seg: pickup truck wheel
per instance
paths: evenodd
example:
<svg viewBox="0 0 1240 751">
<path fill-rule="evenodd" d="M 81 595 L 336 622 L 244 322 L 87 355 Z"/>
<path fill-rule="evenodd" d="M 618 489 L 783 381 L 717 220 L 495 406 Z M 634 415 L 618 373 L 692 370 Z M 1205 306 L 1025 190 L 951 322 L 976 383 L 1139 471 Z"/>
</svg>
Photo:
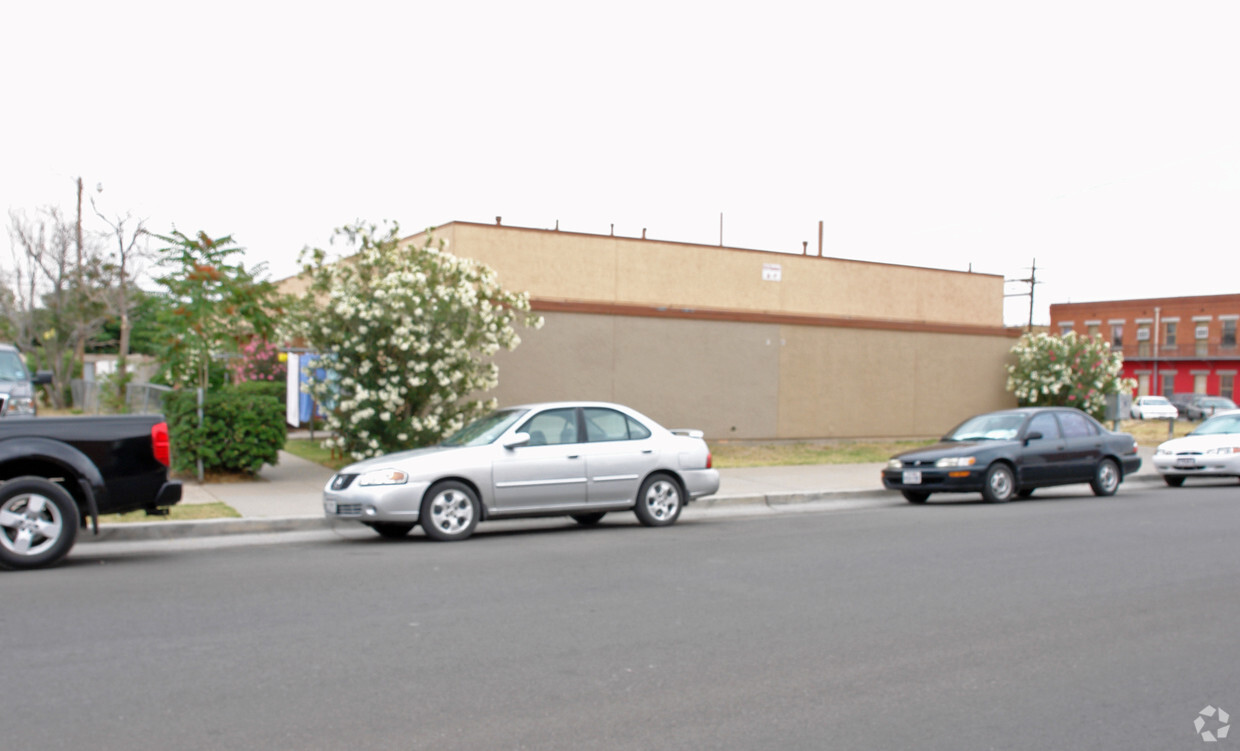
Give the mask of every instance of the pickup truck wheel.
<svg viewBox="0 0 1240 751">
<path fill-rule="evenodd" d="M 65 556 L 74 544 L 80 521 L 78 509 L 72 497 L 59 485 L 39 477 L 24 476 L 0 484 L 0 565 L 15 569 L 24 569 L 50 565 Z"/>
<path fill-rule="evenodd" d="M 668 526 L 674 523 L 679 516 L 682 508 L 682 492 L 678 483 L 668 475 L 656 474 L 647 478 L 643 483 L 637 497 L 634 511 L 641 524 L 650 527 Z"/>
</svg>

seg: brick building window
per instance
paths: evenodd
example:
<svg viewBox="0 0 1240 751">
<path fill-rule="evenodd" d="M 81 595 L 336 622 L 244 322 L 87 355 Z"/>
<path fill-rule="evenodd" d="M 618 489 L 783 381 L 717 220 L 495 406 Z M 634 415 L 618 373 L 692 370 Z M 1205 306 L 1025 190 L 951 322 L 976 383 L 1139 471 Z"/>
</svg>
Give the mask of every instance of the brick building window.
<svg viewBox="0 0 1240 751">
<path fill-rule="evenodd" d="M 1220 374 L 1220 396 L 1234 400 L 1234 380 L 1235 376 L 1231 374 Z"/>
<path fill-rule="evenodd" d="M 1178 323 L 1174 320 L 1165 322 L 1163 345 L 1164 348 L 1175 348 L 1177 345 L 1177 333 Z"/>
<path fill-rule="evenodd" d="M 1220 343 L 1222 347 L 1235 348 L 1236 344 L 1237 320 L 1233 319 L 1221 320 L 1222 327 Z"/>
<path fill-rule="evenodd" d="M 1169 397 L 1175 393 L 1174 385 L 1175 381 L 1175 372 L 1166 373 L 1165 371 L 1162 375 L 1162 379 L 1161 394 Z"/>
<path fill-rule="evenodd" d="M 1123 324 L 1111 324 L 1111 341 L 1113 348 L 1120 349 L 1123 345 Z"/>
</svg>

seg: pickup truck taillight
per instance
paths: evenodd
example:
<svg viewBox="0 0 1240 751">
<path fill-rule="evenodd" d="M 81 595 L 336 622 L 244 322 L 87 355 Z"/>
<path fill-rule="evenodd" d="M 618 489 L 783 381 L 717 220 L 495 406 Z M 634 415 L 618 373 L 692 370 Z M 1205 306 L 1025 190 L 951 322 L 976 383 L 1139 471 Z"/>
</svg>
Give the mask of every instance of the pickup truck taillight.
<svg viewBox="0 0 1240 751">
<path fill-rule="evenodd" d="M 152 426 L 151 433 L 153 454 L 155 459 L 165 466 L 170 466 L 170 442 L 167 422 L 160 422 Z"/>
</svg>

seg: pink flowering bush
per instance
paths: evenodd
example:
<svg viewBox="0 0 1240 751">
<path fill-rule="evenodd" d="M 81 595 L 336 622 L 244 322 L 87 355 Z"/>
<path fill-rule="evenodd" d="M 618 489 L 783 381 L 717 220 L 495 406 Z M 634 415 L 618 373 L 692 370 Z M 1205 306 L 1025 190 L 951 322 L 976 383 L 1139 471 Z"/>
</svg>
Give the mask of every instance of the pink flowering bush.
<svg viewBox="0 0 1240 751">
<path fill-rule="evenodd" d="M 235 382 L 256 381 L 283 381 L 286 377 L 286 364 L 280 360 L 280 352 L 275 346 L 264 340 L 256 338 L 239 348 L 240 359 L 234 367 Z"/>
</svg>

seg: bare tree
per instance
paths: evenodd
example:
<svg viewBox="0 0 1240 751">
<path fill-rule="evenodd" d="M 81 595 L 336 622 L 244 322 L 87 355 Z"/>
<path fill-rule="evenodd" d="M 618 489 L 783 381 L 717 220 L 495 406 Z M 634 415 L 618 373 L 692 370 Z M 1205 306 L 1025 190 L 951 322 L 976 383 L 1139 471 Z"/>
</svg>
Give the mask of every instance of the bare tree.
<svg viewBox="0 0 1240 751">
<path fill-rule="evenodd" d="M 111 238 L 116 241 L 116 253 L 112 261 L 114 288 L 110 297 L 110 305 L 120 321 L 120 333 L 118 347 L 117 373 L 121 384 L 127 382 L 127 363 L 130 347 L 132 297 L 130 293 L 135 279 L 141 271 L 138 265 L 143 259 L 149 258 L 149 251 L 142 242 L 148 234 L 143 219 L 135 219 L 131 213 L 110 219 L 101 212 L 92 197 L 91 204 L 97 216 L 111 228 Z"/>
<path fill-rule="evenodd" d="M 77 261 L 78 242 L 75 224 L 67 220 L 57 207 L 45 207 L 29 217 L 22 212 L 11 209 L 9 227 L 14 265 L 10 317 L 18 344 L 30 352 L 41 346 L 42 354 L 53 374 L 52 403 L 59 408 L 65 407 L 64 392 L 78 361 L 73 355 L 79 345 L 99 331 L 107 319 L 106 292 L 111 283 L 112 272 L 96 247 L 85 245 L 82 249 L 82 261 Z"/>
</svg>

